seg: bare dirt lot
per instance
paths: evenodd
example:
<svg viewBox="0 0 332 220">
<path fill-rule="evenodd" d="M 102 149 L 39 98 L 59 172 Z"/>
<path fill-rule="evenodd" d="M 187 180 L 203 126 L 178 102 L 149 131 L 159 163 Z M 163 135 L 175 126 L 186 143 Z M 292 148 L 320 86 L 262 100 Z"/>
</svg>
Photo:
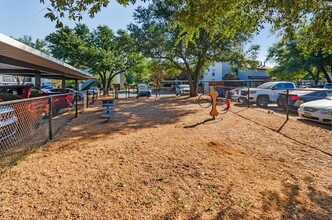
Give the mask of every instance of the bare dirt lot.
<svg viewBox="0 0 332 220">
<path fill-rule="evenodd" d="M 7 170 L 0 178 L 0 219 L 325 219 L 332 219 L 332 134 L 330 128 L 300 121 L 293 118 L 283 127 L 280 133 L 276 132 L 283 124 L 284 116 L 257 108 L 247 109 L 234 106 L 231 111 L 215 120 L 210 120 L 209 110 L 200 108 L 195 99 L 179 98 L 120 100 L 115 103 L 117 117 L 107 123 L 100 117 L 102 111 L 98 103 L 78 117 L 42 149 L 25 158 L 17 165 Z"/>
</svg>

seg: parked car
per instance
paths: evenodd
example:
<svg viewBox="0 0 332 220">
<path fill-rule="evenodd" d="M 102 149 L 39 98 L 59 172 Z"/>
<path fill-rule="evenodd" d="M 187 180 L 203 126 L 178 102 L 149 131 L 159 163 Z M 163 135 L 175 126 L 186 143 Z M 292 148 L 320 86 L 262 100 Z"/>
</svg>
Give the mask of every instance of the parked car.
<svg viewBox="0 0 332 220">
<path fill-rule="evenodd" d="M 28 98 L 39 97 L 47 96 L 51 95 L 42 91 L 37 87 L 34 87 L 29 85 L 13 85 L 9 86 L 0 86 L 0 93 L 7 93 L 20 96 L 23 98 Z M 53 97 L 52 102 L 53 100 L 53 105 L 52 110 L 53 108 L 53 114 L 57 114 L 60 110 L 64 108 L 73 107 L 72 103 L 74 99 L 74 95 L 72 94 L 68 94 L 64 96 L 60 96 Z"/>
<path fill-rule="evenodd" d="M 95 86 L 93 86 L 89 88 L 88 91 L 88 95 L 94 95 L 92 94 L 99 95 L 100 91 L 101 90 L 97 87 Z"/>
<path fill-rule="evenodd" d="M 332 124 L 332 96 L 330 96 L 324 99 L 308 102 L 301 105 L 300 106 L 298 110 L 298 115 L 299 113 L 300 118 L 327 124 Z"/>
<path fill-rule="evenodd" d="M 17 126 L 18 120 L 14 110 L 12 107 L 8 106 L 4 105 L 6 106 L 0 106 L 0 146 L 2 146 L 5 144 L 5 140 L 6 140 L 16 134 L 17 130 Z"/>
<path fill-rule="evenodd" d="M 21 97 L 21 96 L 8 93 L 0 93 L 0 102 L 9 101 L 21 99 L 23 99 L 23 97 Z"/>
<path fill-rule="evenodd" d="M 288 109 L 291 110 L 297 110 L 300 105 L 306 102 L 324 99 L 325 98 L 329 96 L 332 96 L 332 90 L 331 92 L 325 91 L 321 89 L 317 89 L 314 91 L 302 91 L 304 90 L 298 91 L 291 91 L 289 92 L 288 103 Z M 278 106 L 283 108 L 285 111 L 287 107 L 286 97 L 287 99 L 287 92 L 282 92 L 281 94 L 280 92 L 277 101 Z"/>
<path fill-rule="evenodd" d="M 311 85 L 307 88 L 324 88 L 324 85 Z"/>
<path fill-rule="evenodd" d="M 249 93 L 249 101 L 248 98 L 248 89 L 241 89 L 240 92 L 240 98 L 239 96 L 240 101 L 254 103 L 259 107 L 266 107 L 269 103 L 276 102 L 278 97 L 278 95 L 281 91 L 285 91 L 288 89 L 292 89 L 296 88 L 295 84 L 292 82 L 282 81 L 278 81 L 276 82 L 269 82 L 262 84 L 256 88 L 250 88 Z"/>
<path fill-rule="evenodd" d="M 188 84 L 183 84 L 181 85 L 177 85 L 176 88 L 176 96 L 181 95 L 189 95 L 190 93 L 190 88 Z"/>
<path fill-rule="evenodd" d="M 326 83 L 323 88 L 326 89 L 332 89 L 332 83 Z"/>
<path fill-rule="evenodd" d="M 137 93 L 137 97 L 144 96 L 149 96 L 151 95 L 151 91 L 148 86 L 149 85 L 143 84 L 138 84 L 137 87 L 138 92 Z"/>
<path fill-rule="evenodd" d="M 240 94 L 240 90 L 245 88 L 243 87 L 241 88 L 237 88 L 227 91 L 226 92 L 226 98 L 231 99 L 233 101 L 239 101 Z"/>
<path fill-rule="evenodd" d="M 48 93 L 47 92 L 47 91 L 54 88 L 53 86 L 43 86 L 42 88 L 41 86 L 41 91 Z"/>
<path fill-rule="evenodd" d="M 48 117 L 49 107 L 48 100 L 42 99 L 36 99 L 38 100 L 30 101 L 23 101 L 19 103 L 12 104 L 12 108 L 17 110 L 16 115 L 18 119 L 20 124 L 26 129 L 30 127 L 31 128 L 36 128 L 40 125 L 44 118 Z M 24 98 L 18 95 L 15 95 L 7 93 L 1 93 L 0 96 L 0 102 L 19 100 L 23 100 Z"/>
<path fill-rule="evenodd" d="M 65 88 L 65 93 L 72 93 L 74 94 L 72 103 L 74 103 L 76 98 L 76 93 L 77 95 L 77 100 L 80 101 L 84 99 L 85 95 L 84 93 L 80 91 L 76 91 L 75 89 L 69 88 Z M 51 94 L 59 94 L 63 93 L 63 90 L 60 88 L 52 88 L 54 89 L 50 89 L 46 90 L 46 93 Z"/>
</svg>

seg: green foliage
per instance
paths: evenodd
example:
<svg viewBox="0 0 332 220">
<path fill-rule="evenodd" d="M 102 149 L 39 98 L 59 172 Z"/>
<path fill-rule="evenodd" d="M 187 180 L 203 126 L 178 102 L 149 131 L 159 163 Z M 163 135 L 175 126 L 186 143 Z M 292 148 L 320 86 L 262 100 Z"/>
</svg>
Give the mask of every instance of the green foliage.
<svg viewBox="0 0 332 220">
<path fill-rule="evenodd" d="M 174 23 L 181 26 L 182 36 L 188 40 L 192 39 L 201 29 L 205 29 L 210 34 L 214 32 L 226 32 L 229 37 L 236 36 L 239 28 L 251 26 L 252 28 L 247 34 L 253 31 L 259 31 L 262 23 L 272 23 L 275 31 L 281 30 L 284 36 L 292 38 L 294 33 L 303 25 L 303 20 L 312 23 L 308 31 L 311 35 L 319 36 L 312 45 L 319 44 L 324 50 L 331 51 L 332 47 L 331 42 L 332 6 L 331 1 L 319 0 L 289 0 L 285 1 L 273 0 L 268 1 L 256 0 L 240 0 L 236 1 L 222 0 L 215 0 L 211 1 L 201 0 L 173 0 L 171 1 L 163 1 L 171 9 L 177 9 L 172 17 Z M 62 27 L 61 19 L 65 17 L 74 20 L 78 20 L 82 19 L 82 14 L 86 12 L 91 18 L 102 9 L 101 8 L 109 6 L 110 0 L 66 0 L 50 0 L 51 4 L 48 7 L 45 17 L 56 22 L 56 27 Z M 133 4 L 137 0 L 117 0 L 117 2 L 123 5 Z M 158 4 L 160 0 L 151 0 L 153 4 Z M 40 2 L 45 4 L 45 0 L 40 0 Z"/>
<path fill-rule="evenodd" d="M 226 80 L 239 80 L 239 79 L 236 72 L 230 72 L 228 73 L 224 76 L 225 81 Z"/>
<path fill-rule="evenodd" d="M 174 7 L 171 3 L 162 1 L 154 1 L 155 5 L 150 5 L 147 9 L 140 7 L 137 9 L 134 16 L 138 24 L 132 24 L 128 27 L 134 39 L 137 50 L 146 56 L 157 61 L 162 65 L 167 65 L 180 72 L 186 73 L 191 90 L 191 96 L 197 95 L 198 91 L 198 83 L 201 74 L 207 66 L 214 62 L 229 61 L 240 66 L 243 65 L 248 61 L 248 57 L 243 50 L 243 44 L 249 40 L 254 29 L 249 21 L 248 26 L 237 29 L 233 27 L 231 32 L 227 24 L 223 27 L 222 31 L 210 32 L 205 29 L 201 28 L 198 33 L 195 33 L 191 40 L 185 40 L 182 28 L 173 22 L 177 12 L 178 8 Z M 255 57 L 258 46 L 250 48 L 251 58 Z M 239 18 L 242 15 L 238 14 Z"/>
<path fill-rule="evenodd" d="M 331 76 L 332 64 L 332 54 L 325 50 L 325 48 L 318 45 L 314 48 L 309 48 L 308 45 L 309 43 L 307 39 L 311 37 L 302 37 L 304 36 L 308 36 L 307 31 L 310 27 L 306 26 L 295 34 L 293 39 L 289 40 L 287 38 L 277 43 L 269 49 L 268 59 L 278 63 L 278 66 L 270 70 L 270 74 L 278 79 L 291 80 L 297 80 L 309 75 L 313 78 L 316 84 L 321 77 L 321 74 L 323 74 L 327 81 L 331 82 L 332 78 Z M 313 45 L 315 41 L 315 37 L 312 38 Z"/>
<path fill-rule="evenodd" d="M 55 32 L 50 34 L 45 38 L 49 43 L 49 47 L 54 57 L 63 61 L 69 64 L 78 68 L 82 68 L 83 69 L 88 67 L 88 60 L 86 57 L 86 50 L 89 40 L 91 33 L 87 26 L 82 24 L 78 24 L 73 30 L 67 26 L 63 28 L 58 30 Z"/>
<path fill-rule="evenodd" d="M 38 39 L 38 38 L 34 41 L 32 37 L 27 35 L 25 35 L 21 38 L 15 39 L 27 45 L 44 53 L 49 54 L 49 52 L 47 49 L 47 45 L 46 41 L 42 40 L 43 39 Z M 15 79 L 19 86 L 21 84 L 24 85 L 25 85 L 29 77 L 21 76 L 14 76 Z"/>
<path fill-rule="evenodd" d="M 50 48 L 54 56 L 74 66 L 81 68 L 88 68 L 91 73 L 99 77 L 106 93 L 111 86 L 112 81 L 117 74 L 128 71 L 141 61 L 140 55 L 134 52 L 131 45 L 132 40 L 129 34 L 124 31 L 119 31 L 116 35 L 108 26 L 99 26 L 91 32 L 86 25 L 78 24 L 73 30 L 68 27 L 65 27 L 47 36 L 46 39 L 50 44 Z"/>
<path fill-rule="evenodd" d="M 49 51 L 47 49 L 47 43 L 43 39 L 39 39 L 37 38 L 34 42 L 32 37 L 27 35 L 25 35 L 21 38 L 18 38 L 17 40 L 27 45 L 44 53 L 49 54 Z"/>
</svg>

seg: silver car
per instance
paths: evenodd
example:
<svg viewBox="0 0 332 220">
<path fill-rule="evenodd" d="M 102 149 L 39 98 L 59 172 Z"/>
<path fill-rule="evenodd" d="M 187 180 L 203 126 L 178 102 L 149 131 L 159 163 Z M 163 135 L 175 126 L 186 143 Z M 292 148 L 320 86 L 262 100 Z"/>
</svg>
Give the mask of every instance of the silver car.
<svg viewBox="0 0 332 220">
<path fill-rule="evenodd" d="M 308 102 L 305 103 L 299 106 L 298 113 L 301 118 L 322 123 L 328 124 L 332 124 L 332 97 L 330 96 L 324 99 Z"/>
<path fill-rule="evenodd" d="M 190 88 L 188 84 L 184 84 L 180 85 L 177 85 L 176 88 L 176 95 L 189 95 L 190 93 Z"/>
</svg>

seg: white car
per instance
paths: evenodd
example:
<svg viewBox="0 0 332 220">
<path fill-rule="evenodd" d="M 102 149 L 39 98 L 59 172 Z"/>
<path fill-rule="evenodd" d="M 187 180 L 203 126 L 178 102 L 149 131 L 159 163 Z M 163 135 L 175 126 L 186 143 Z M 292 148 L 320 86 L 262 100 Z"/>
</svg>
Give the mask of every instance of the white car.
<svg viewBox="0 0 332 220">
<path fill-rule="evenodd" d="M 190 88 L 188 84 L 184 84 L 180 85 L 177 85 L 176 88 L 176 95 L 189 95 L 190 93 Z"/>
<path fill-rule="evenodd" d="M 324 99 L 308 102 L 305 103 L 299 106 L 298 113 L 300 117 L 300 118 L 327 124 L 332 124 L 332 96 L 330 96 Z"/>
<path fill-rule="evenodd" d="M 226 98 L 228 98 L 232 100 L 233 101 L 239 101 L 240 93 L 241 89 L 244 89 L 244 87 L 240 88 L 236 88 L 228 91 L 226 91 Z"/>
<path fill-rule="evenodd" d="M 6 146 L 6 142 L 3 140 L 5 140 L 16 134 L 18 120 L 15 114 L 15 110 L 11 107 L 7 106 L 0 106 L 0 147 L 2 147 Z"/>
</svg>

